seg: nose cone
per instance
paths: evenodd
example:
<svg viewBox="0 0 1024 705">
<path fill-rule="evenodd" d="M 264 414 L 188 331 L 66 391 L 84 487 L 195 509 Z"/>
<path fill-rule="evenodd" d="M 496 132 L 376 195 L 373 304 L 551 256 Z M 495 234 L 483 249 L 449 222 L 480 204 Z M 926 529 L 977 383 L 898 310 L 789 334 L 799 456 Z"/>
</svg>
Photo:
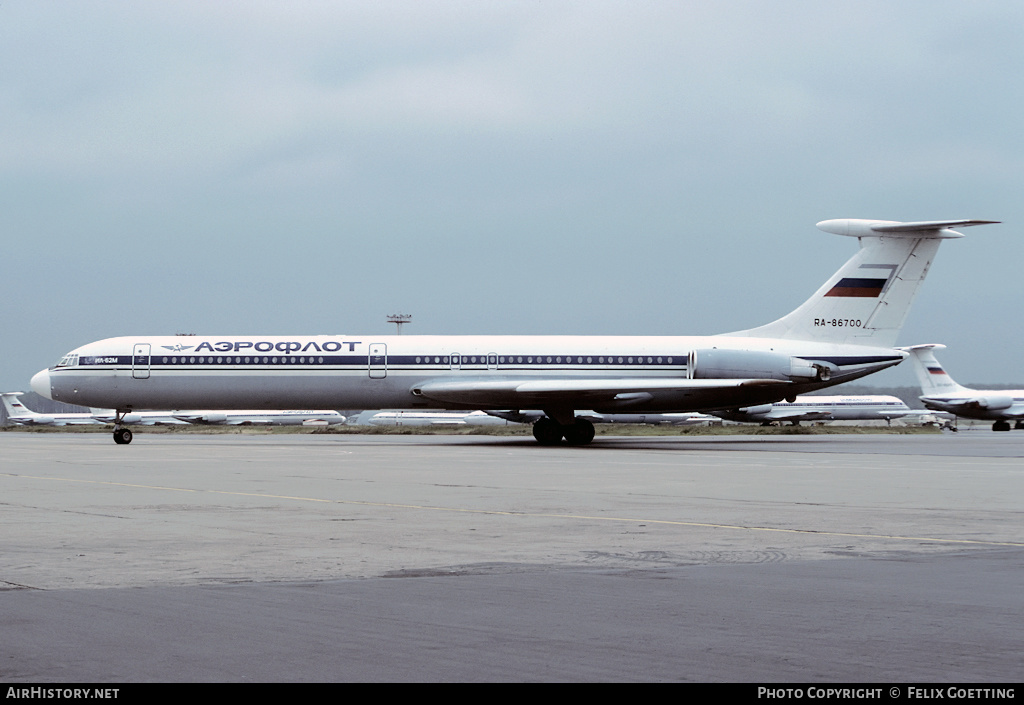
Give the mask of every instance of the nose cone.
<svg viewBox="0 0 1024 705">
<path fill-rule="evenodd" d="M 44 369 L 33 376 L 30 383 L 32 390 L 41 396 L 52 399 L 51 392 L 50 374 L 48 369 Z"/>
</svg>

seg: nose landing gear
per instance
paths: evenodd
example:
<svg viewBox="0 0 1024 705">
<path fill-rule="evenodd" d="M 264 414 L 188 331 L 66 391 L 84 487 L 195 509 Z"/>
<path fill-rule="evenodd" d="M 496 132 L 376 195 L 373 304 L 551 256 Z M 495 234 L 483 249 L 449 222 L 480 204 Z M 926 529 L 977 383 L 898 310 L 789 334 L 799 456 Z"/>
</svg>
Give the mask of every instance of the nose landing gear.
<svg viewBox="0 0 1024 705">
<path fill-rule="evenodd" d="M 115 410 L 115 425 L 113 433 L 114 442 L 119 445 L 130 444 L 133 438 L 133 434 L 131 430 L 122 425 L 122 420 L 126 412 Z"/>
</svg>

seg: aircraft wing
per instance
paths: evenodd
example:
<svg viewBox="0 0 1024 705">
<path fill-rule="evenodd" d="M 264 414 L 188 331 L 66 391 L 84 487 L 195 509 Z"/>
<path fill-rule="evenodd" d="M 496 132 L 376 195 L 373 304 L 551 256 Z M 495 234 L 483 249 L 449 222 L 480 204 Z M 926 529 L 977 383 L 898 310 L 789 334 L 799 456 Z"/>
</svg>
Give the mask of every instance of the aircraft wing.
<svg viewBox="0 0 1024 705">
<path fill-rule="evenodd" d="M 550 406 L 567 406 L 579 409 L 599 408 L 604 405 L 646 401 L 653 398 L 655 394 L 669 392 L 691 392 L 696 397 L 711 399 L 715 392 L 755 386 L 778 386 L 780 390 L 792 383 L 775 380 L 761 379 L 615 378 L 604 379 L 555 378 L 527 380 L 505 379 L 444 380 L 430 381 L 413 388 L 413 394 L 437 401 L 481 408 L 491 407 L 521 409 L 538 409 Z M 707 406 L 706 402 L 694 406 Z"/>
</svg>

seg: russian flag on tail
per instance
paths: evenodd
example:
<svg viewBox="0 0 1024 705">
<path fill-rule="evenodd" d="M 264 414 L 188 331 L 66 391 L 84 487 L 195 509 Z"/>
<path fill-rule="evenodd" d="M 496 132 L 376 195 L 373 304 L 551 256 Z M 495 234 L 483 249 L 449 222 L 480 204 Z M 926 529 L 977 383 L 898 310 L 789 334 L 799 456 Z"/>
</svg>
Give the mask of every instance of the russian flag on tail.
<svg viewBox="0 0 1024 705">
<path fill-rule="evenodd" d="M 843 278 L 832 287 L 825 295 L 827 297 L 857 297 L 874 298 L 879 297 L 888 279 L 884 278 Z"/>
</svg>

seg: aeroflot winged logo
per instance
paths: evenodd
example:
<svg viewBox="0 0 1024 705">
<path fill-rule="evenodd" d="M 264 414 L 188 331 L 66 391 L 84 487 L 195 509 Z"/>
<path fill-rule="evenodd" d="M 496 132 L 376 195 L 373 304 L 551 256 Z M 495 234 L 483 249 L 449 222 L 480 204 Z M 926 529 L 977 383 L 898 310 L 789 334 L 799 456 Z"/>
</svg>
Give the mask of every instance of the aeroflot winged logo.
<svg viewBox="0 0 1024 705">
<path fill-rule="evenodd" d="M 895 274 L 897 265 L 878 265 L 867 264 L 859 266 L 861 270 L 882 270 L 882 274 L 888 269 L 887 277 L 845 277 L 839 280 L 824 296 L 829 297 L 855 297 L 876 298 L 886 291 Z M 864 274 L 873 274 L 876 272 L 864 272 Z"/>
<path fill-rule="evenodd" d="M 180 352 L 188 350 L 194 346 L 186 346 L 179 344 L 177 344 L 173 346 L 160 346 L 166 349 L 175 352 Z"/>
</svg>

